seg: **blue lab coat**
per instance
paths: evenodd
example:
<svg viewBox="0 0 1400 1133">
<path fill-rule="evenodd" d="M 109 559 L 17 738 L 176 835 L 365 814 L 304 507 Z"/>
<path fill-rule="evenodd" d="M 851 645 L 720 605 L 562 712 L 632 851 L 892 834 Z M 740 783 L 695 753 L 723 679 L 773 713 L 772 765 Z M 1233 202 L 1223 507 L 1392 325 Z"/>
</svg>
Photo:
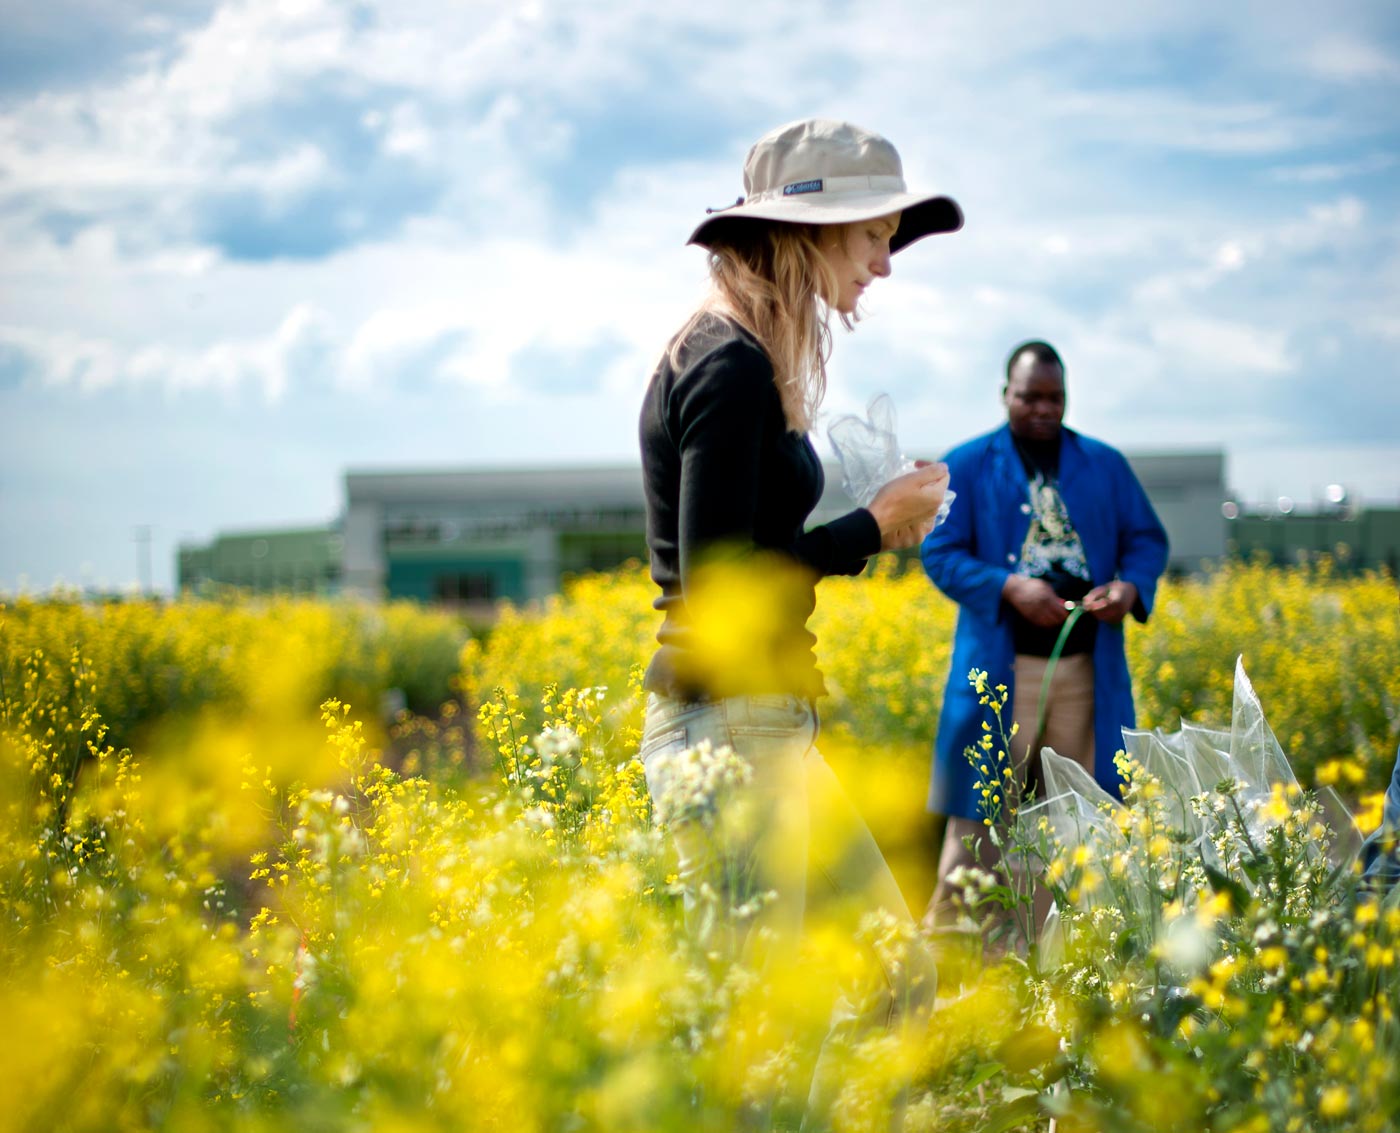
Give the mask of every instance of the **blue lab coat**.
<svg viewBox="0 0 1400 1133">
<path fill-rule="evenodd" d="M 966 677 L 972 668 L 987 670 L 991 687 L 1004 684 L 1009 689 L 1004 717 L 1009 732 L 1014 691 L 1014 653 L 1010 609 L 1000 598 L 1004 581 L 1017 567 L 1031 519 L 1028 479 L 1008 426 L 1004 426 L 955 448 L 945 457 L 956 498 L 948 518 L 923 541 L 920 555 L 931 580 L 960 606 L 950 670 L 937 733 L 928 807 L 931 812 L 977 819 L 979 794 L 973 786 L 978 777 L 964 750 L 979 741 L 983 719 L 993 722 Z M 1118 579 L 1133 582 L 1139 594 L 1132 615 L 1143 623 L 1152 609 L 1157 581 L 1167 565 L 1168 544 L 1165 530 L 1125 458 L 1111 446 L 1063 428 L 1059 464 L 1059 490 L 1071 522 L 1082 540 L 1094 587 Z M 1118 778 L 1112 757 L 1122 746 L 1120 728 L 1136 725 L 1122 625 L 1098 624 L 1093 654 L 1095 707 L 1095 777 L 1116 798 Z"/>
</svg>

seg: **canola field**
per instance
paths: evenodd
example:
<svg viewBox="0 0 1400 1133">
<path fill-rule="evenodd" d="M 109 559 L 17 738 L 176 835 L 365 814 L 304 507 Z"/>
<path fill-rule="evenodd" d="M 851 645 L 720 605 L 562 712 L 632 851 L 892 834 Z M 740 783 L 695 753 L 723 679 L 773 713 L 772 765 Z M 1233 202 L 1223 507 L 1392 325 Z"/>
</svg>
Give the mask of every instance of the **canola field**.
<svg viewBox="0 0 1400 1133">
<path fill-rule="evenodd" d="M 867 923 L 854 943 L 816 924 L 800 965 L 759 978 L 684 933 L 673 861 L 635 759 L 641 711 L 637 676 L 655 626 L 652 586 L 639 569 L 581 579 L 540 609 L 507 610 L 484 638 L 432 610 L 322 602 L 122 604 L 10 601 L 0 618 L 0 1130 L 730 1130 L 769 1114 L 775 1129 L 796 1128 L 833 988 L 909 945 L 896 924 Z M 1098 839 L 1069 844 L 1039 832 L 1045 879 L 1064 912 L 1056 945 L 983 963 L 973 938 L 940 944 L 939 1000 L 928 1026 L 863 1037 L 844 1051 L 835 1129 L 885 1128 L 900 1103 L 908 1130 L 1390 1130 L 1400 1114 L 1400 897 L 1339 861 L 1346 834 L 1310 791 L 1332 785 L 1370 832 L 1400 739 L 1400 608 L 1393 579 L 1238 566 L 1162 588 L 1153 622 L 1129 630 L 1141 727 L 1230 726 L 1235 658 L 1242 654 L 1265 714 L 1301 783 L 1250 803 L 1241 784 L 1215 783 L 1173 810 L 1150 769 L 1125 757 L 1126 793 Z M 921 808 L 955 612 L 919 575 L 824 581 L 813 626 L 832 695 L 823 708 L 823 750 L 881 841 L 915 911 L 928 896 L 929 823 Z M 1021 899 L 1012 886 L 970 877 L 964 900 L 971 918 Z"/>
</svg>

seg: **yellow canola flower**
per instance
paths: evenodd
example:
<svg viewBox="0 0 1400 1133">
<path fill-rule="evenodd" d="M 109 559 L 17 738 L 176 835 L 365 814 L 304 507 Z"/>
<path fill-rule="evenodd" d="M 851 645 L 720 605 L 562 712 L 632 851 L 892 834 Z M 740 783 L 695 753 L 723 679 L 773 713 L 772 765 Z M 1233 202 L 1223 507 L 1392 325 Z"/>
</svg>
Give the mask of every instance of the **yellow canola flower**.
<svg viewBox="0 0 1400 1133">
<path fill-rule="evenodd" d="M 1350 1111 L 1351 1105 L 1350 1091 L 1345 1087 L 1338 1084 L 1325 1089 L 1322 1093 L 1318 1103 L 1318 1114 L 1324 1118 L 1333 1119 L 1344 1116 Z"/>
<path fill-rule="evenodd" d="M 1385 799 L 1385 791 L 1361 795 L 1361 805 L 1355 816 L 1357 827 L 1363 835 L 1370 835 L 1380 828 L 1383 820 Z"/>
<path fill-rule="evenodd" d="M 1275 825 L 1282 824 L 1290 817 L 1292 810 L 1288 797 L 1281 784 L 1275 782 L 1273 786 L 1270 799 L 1260 809 L 1260 818 L 1267 823 Z"/>
<path fill-rule="evenodd" d="M 1211 965 L 1209 971 L 1213 983 L 1218 986 L 1222 986 L 1229 982 L 1240 967 L 1240 961 L 1238 957 L 1232 956 L 1225 956 Z"/>
<path fill-rule="evenodd" d="M 147 1128 L 155 1104 L 169 1127 L 279 1128 L 296 1119 L 273 1093 L 288 1087 L 325 1105 L 324 1122 L 394 1131 L 424 1127 L 543 1129 L 568 1121 L 617 1130 L 685 1128 L 689 1116 L 726 1129 L 744 1093 L 782 1080 L 785 1047 L 747 996 L 679 947 L 675 864 L 646 826 L 650 805 L 636 755 L 641 696 L 632 675 L 652 649 L 654 589 L 641 571 L 579 579 L 559 601 L 504 612 L 491 637 L 460 649 L 467 712 L 455 726 L 472 726 L 499 684 L 501 702 L 478 722 L 493 735 L 472 749 L 488 775 L 498 756 L 523 779 L 520 794 L 471 785 L 456 806 L 436 784 L 376 772 L 377 701 L 343 684 L 369 687 L 412 649 L 361 646 L 361 615 L 281 605 L 271 626 L 259 611 L 170 602 L 167 608 L 0 611 L 0 648 L 47 660 L 6 669 L 7 689 L 35 746 L 0 736 L 0 813 L 39 793 L 26 823 L 73 816 L 72 865 L 9 908 L 13 947 L 32 958 L 62 940 L 53 977 L 2 989 L 9 1030 L 2 1111 L 33 1128 Z M 1164 582 L 1152 623 L 1128 629 L 1143 726 L 1229 719 L 1228 656 L 1244 641 L 1254 682 L 1303 783 L 1331 776 L 1344 795 L 1380 779 L 1395 751 L 1385 711 L 1398 697 L 1393 580 L 1226 567 L 1208 579 Z M 1351 934 L 1341 914 L 1305 930 L 1328 950 L 1291 985 L 1283 945 L 1261 946 L 1253 970 L 1202 981 L 1221 1015 L 1183 1020 L 1206 1065 L 1182 1090 L 1144 1042 L 1142 1059 L 1120 1035 L 1101 1049 L 1125 1055 L 1124 1096 L 1138 1106 L 1139 1081 L 1176 1100 L 1213 1096 L 1239 1111 L 1270 1092 L 1221 1099 L 1209 1057 L 1258 1027 L 1235 1013 L 1269 1010 L 1249 1071 L 1291 1105 L 1290 1065 L 1298 1076 L 1295 1127 L 1308 1128 L 1326 1104 L 1358 1130 L 1391 1088 L 1394 1060 L 1352 1054 L 1394 1050 L 1394 948 L 1400 913 L 1362 902 Z M 823 704 L 823 745 L 916 900 L 931 888 L 918 832 L 955 611 L 919 574 L 827 580 L 812 625 L 833 696 Z M 1108 942 L 1135 924 L 1139 858 L 1161 847 L 1141 805 L 1129 825 L 1132 858 L 1105 844 L 1078 864 L 1111 868 L 1113 900 L 1061 914 L 1075 932 L 1092 922 L 1104 946 L 1073 974 L 1085 981 L 1075 994 L 977 983 L 960 1033 L 931 1035 L 940 1068 L 991 1062 L 1000 1037 L 1056 1009 L 1073 1059 L 1077 1005 L 1093 998 L 1119 1012 L 1138 1010 L 1139 972 Z M 144 772 L 93 759 L 77 777 L 50 756 L 62 740 L 102 743 L 97 698 L 115 723 L 156 690 L 184 705 L 202 682 L 219 695 L 142 737 Z M 1210 909 L 1197 862 L 1187 857 L 1180 879 L 1156 862 L 1165 892 L 1147 913 L 1184 896 L 1174 916 L 1234 918 L 1209 945 L 1247 948 L 1265 895 L 1250 910 Z M 49 851 L 25 831 L 0 846 L 6 877 L 32 876 Z M 219 917 L 217 879 L 261 872 L 249 912 Z M 548 764 L 534 739 L 556 725 L 580 738 L 577 761 Z M 173 1065 L 202 1088 L 188 1111 L 159 1092 Z M 315 697 L 339 697 L 334 732 L 316 734 Z M 55 1073 L 84 1065 L 80 1095 L 54 1088 Z M 1285 892 L 1287 925 L 1307 925 L 1313 911 Z M 813 1015 L 809 986 L 772 992 Z M 594 712 L 575 691 L 606 684 L 610 694 Z M 998 794 L 1008 772 L 989 745 L 985 759 Z M 733 1052 L 765 1062 L 736 1070 L 712 1061 Z M 35 932 L 54 903 L 64 911 L 52 937 Z M 938 1106 L 956 1104 L 957 1080 L 939 1082 Z M 718 1099 L 716 1112 L 692 1116 L 695 1099 Z M 1309 835 L 1296 814 L 1288 838 Z M 1126 1119 L 1154 1128 L 1138 1107 Z"/>
</svg>

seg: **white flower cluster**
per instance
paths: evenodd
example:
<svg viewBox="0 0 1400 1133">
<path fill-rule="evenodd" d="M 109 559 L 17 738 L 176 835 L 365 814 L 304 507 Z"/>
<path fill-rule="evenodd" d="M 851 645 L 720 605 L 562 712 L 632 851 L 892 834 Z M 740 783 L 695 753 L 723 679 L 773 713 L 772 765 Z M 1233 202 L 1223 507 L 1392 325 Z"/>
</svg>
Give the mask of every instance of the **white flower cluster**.
<svg viewBox="0 0 1400 1133">
<path fill-rule="evenodd" d="M 1174 972 L 1193 975 L 1205 969 L 1213 956 L 1217 941 L 1212 922 L 1198 914 L 1198 910 L 1186 910 L 1172 917 L 1164 923 L 1156 948 L 1156 956 Z"/>
<path fill-rule="evenodd" d="M 965 907 L 969 910 L 978 908 L 987 894 L 1001 883 L 999 878 L 986 870 L 973 866 L 956 866 L 947 876 L 947 886 L 957 893 Z"/>
<path fill-rule="evenodd" d="M 694 746 L 674 753 L 663 753 L 656 761 L 656 776 L 664 785 L 655 804 L 655 818 L 660 825 L 668 826 L 695 821 L 711 825 L 725 797 L 752 780 L 752 768 L 728 744 L 715 749 L 709 740 L 703 740 Z"/>
<path fill-rule="evenodd" d="M 893 976 L 902 972 L 907 964 L 909 953 L 917 937 L 917 929 L 912 919 L 897 916 L 882 907 L 862 915 L 857 934 L 857 939 L 871 948 L 886 972 Z"/>
<path fill-rule="evenodd" d="M 542 805 L 536 805 L 523 809 L 521 817 L 527 828 L 537 831 L 542 831 L 556 828 L 556 819 L 554 813 L 549 807 Z"/>
<path fill-rule="evenodd" d="M 553 768 L 573 768 L 579 764 L 582 746 L 580 738 L 569 726 L 558 725 L 546 729 L 534 737 L 533 746 L 539 765 L 528 773 L 539 778 L 549 778 Z"/>
<path fill-rule="evenodd" d="M 307 859 L 319 867 L 311 876 L 318 885 L 330 884 L 335 871 L 353 860 L 364 857 L 368 848 L 366 838 L 350 814 L 351 806 L 345 796 L 325 790 L 308 792 L 298 807 L 298 822 L 291 833 L 292 840 L 301 848 Z"/>
</svg>

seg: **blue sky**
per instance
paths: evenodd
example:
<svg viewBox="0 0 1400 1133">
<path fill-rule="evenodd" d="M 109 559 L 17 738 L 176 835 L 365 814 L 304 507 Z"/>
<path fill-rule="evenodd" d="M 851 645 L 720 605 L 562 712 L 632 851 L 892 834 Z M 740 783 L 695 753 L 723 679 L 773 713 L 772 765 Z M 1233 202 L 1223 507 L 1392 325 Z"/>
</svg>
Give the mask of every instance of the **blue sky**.
<svg viewBox="0 0 1400 1133">
<path fill-rule="evenodd" d="M 224 529 L 326 522 L 339 513 L 343 469 L 633 461 L 637 403 L 657 353 L 703 289 L 703 254 L 681 243 L 706 207 L 734 199 L 747 146 L 768 128 L 807 114 L 848 118 L 887 134 L 902 151 L 909 181 L 957 196 L 967 228 L 902 252 L 853 336 L 838 333 L 827 411 L 841 413 L 890 392 L 908 451 L 931 455 L 999 421 L 999 372 L 1009 346 L 1029 336 L 1055 341 L 1069 364 L 1070 423 L 1132 451 L 1226 447 L 1230 485 L 1247 499 L 1313 498 L 1335 480 L 1374 500 L 1400 499 L 1400 15 L 1395 3 L 891 3 L 427 2 L 0 0 L 0 516 L 0 591 L 70 582 L 124 586 L 138 578 L 137 526 L 151 527 L 156 583 L 170 585 L 175 545 Z"/>
</svg>

